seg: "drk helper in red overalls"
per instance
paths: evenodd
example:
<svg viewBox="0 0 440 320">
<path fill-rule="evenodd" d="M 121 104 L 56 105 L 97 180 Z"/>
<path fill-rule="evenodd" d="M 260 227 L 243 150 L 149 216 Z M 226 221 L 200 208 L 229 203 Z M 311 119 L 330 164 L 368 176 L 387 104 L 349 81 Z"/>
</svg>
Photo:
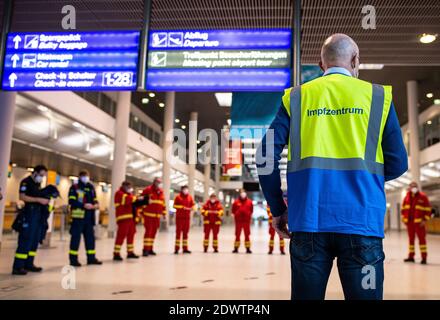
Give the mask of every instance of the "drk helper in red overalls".
<svg viewBox="0 0 440 320">
<path fill-rule="evenodd" d="M 425 194 L 419 191 L 418 186 L 416 182 L 412 182 L 409 187 L 409 189 L 403 201 L 401 214 L 403 222 L 406 224 L 409 238 L 409 253 L 408 258 L 403 261 L 408 262 L 414 262 L 415 250 L 415 237 L 417 234 L 422 259 L 421 264 L 427 264 L 427 250 L 426 235 L 425 222 L 431 218 L 432 210 L 431 206 L 427 197 Z"/>
<path fill-rule="evenodd" d="M 233 253 L 238 253 L 238 249 L 240 245 L 240 238 L 241 232 L 243 229 L 245 237 L 245 241 L 246 253 L 253 253 L 250 249 L 251 245 L 250 238 L 250 228 L 252 217 L 253 209 L 253 205 L 252 201 L 248 198 L 245 190 L 241 188 L 239 198 L 234 201 L 232 208 L 232 213 L 235 219 L 235 240 Z"/>
<path fill-rule="evenodd" d="M 120 253 L 123 242 L 126 238 L 127 244 L 127 258 L 139 258 L 134 252 L 134 238 L 136 231 L 136 225 L 133 205 L 137 198 L 133 194 L 133 188 L 130 182 L 124 181 L 119 190 L 115 193 L 114 200 L 116 215 L 116 221 L 118 226 L 114 250 L 114 255 L 113 260 L 118 261 L 122 260 Z"/>
<path fill-rule="evenodd" d="M 180 193 L 175 197 L 173 207 L 177 210 L 175 215 L 176 219 L 176 231 L 175 250 L 175 254 L 178 254 L 182 240 L 183 253 L 192 253 L 188 249 L 188 235 L 190 227 L 191 216 L 191 212 L 193 209 L 195 204 L 192 197 L 189 193 L 189 190 L 187 186 L 183 186 Z"/>
<path fill-rule="evenodd" d="M 204 248 L 204 252 L 207 252 L 209 244 L 209 238 L 212 230 L 213 236 L 213 248 L 215 253 L 219 252 L 218 251 L 218 235 L 222 221 L 223 212 L 223 208 L 220 202 L 217 198 L 215 194 L 211 194 L 210 199 L 206 202 L 202 208 L 201 213 L 203 215 L 204 223 L 204 240 L 203 244 Z"/>
<path fill-rule="evenodd" d="M 276 232 L 272 225 L 273 221 L 273 217 L 269 206 L 267 206 L 267 210 L 269 227 L 270 240 L 269 241 L 269 250 L 268 254 L 272 254 L 274 249 L 274 241 Z M 285 253 L 285 249 L 284 251 L 285 245 L 285 243 L 283 238 L 278 235 L 279 239 L 280 251 L 283 256 Z"/>
<path fill-rule="evenodd" d="M 153 249 L 154 242 L 157 231 L 159 229 L 161 217 L 166 215 L 166 209 L 164 195 L 163 191 L 161 187 L 161 180 L 158 178 L 154 178 L 153 184 L 144 189 L 142 196 L 148 196 L 149 200 L 149 204 L 144 206 L 143 211 L 144 225 L 145 229 L 144 240 L 143 256 L 156 255 Z"/>
</svg>

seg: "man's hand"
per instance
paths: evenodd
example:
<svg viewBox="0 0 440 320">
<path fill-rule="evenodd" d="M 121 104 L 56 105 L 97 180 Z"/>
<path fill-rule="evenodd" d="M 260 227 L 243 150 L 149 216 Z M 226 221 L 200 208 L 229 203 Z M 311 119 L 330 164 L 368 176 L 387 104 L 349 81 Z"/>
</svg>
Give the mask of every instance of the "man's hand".
<svg viewBox="0 0 440 320">
<path fill-rule="evenodd" d="M 94 209 L 94 204 L 89 203 L 85 203 L 84 206 L 85 209 L 88 210 Z"/>
<path fill-rule="evenodd" d="M 419 227 L 424 228 L 425 228 L 426 224 L 425 221 L 421 221 L 423 222 L 420 222 Z"/>
<path fill-rule="evenodd" d="M 273 219 L 272 225 L 273 227 L 279 235 L 281 237 L 286 239 L 290 239 L 290 232 L 289 232 L 287 224 L 288 220 L 288 215 L 286 210 L 281 216 L 277 217 L 274 216 Z"/>
<path fill-rule="evenodd" d="M 37 198 L 37 202 L 41 204 L 42 205 L 48 205 L 49 203 L 49 199 L 43 198 Z"/>
</svg>

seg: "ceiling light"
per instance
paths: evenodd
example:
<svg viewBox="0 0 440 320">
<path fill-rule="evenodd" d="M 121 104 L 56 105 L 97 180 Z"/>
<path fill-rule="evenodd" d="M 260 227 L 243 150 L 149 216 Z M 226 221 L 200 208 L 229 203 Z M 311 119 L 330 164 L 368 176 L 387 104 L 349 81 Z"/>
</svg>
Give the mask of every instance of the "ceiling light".
<svg viewBox="0 0 440 320">
<path fill-rule="evenodd" d="M 139 120 L 139 119 L 136 115 L 134 118 L 135 123 L 136 122 L 140 121 Z"/>
<path fill-rule="evenodd" d="M 231 107 L 232 103 L 232 93 L 215 93 L 215 96 L 220 107 Z"/>
<path fill-rule="evenodd" d="M 202 142 L 199 140 L 197 140 L 197 144 L 200 144 Z"/>
<path fill-rule="evenodd" d="M 149 103 L 149 99 L 147 98 L 143 98 L 142 100 L 142 104 L 148 104 Z"/>
<path fill-rule="evenodd" d="M 435 167 L 435 163 L 433 162 L 431 162 L 427 165 L 432 168 Z"/>
<path fill-rule="evenodd" d="M 231 119 L 227 119 L 227 122 L 228 126 L 231 126 L 231 122 L 232 124 Z"/>
<path fill-rule="evenodd" d="M 12 163 L 12 167 L 17 167 L 17 164 L 16 163 Z"/>
<path fill-rule="evenodd" d="M 181 127 L 184 131 L 186 129 L 186 125 L 182 125 Z"/>
<path fill-rule="evenodd" d="M 84 138 L 82 134 L 78 133 L 76 133 L 74 134 L 62 137 L 59 141 L 61 143 L 67 146 L 74 147 L 78 147 L 82 146 L 84 142 Z"/>
<path fill-rule="evenodd" d="M 101 144 L 103 145 L 99 145 L 90 149 L 90 155 L 99 157 L 102 156 L 109 154 L 111 151 L 109 146 L 105 144 Z"/>
<path fill-rule="evenodd" d="M 440 105 L 440 99 L 435 99 L 434 102 L 435 105 Z"/>
<path fill-rule="evenodd" d="M 159 103 L 159 107 L 163 108 L 164 106 L 165 108 L 165 104 L 163 103 Z"/>
<path fill-rule="evenodd" d="M 425 33 L 421 35 L 419 41 L 424 44 L 428 44 L 434 42 L 436 40 L 437 36 L 438 35 L 428 34 Z"/>
<path fill-rule="evenodd" d="M 431 125 L 432 123 L 431 119 L 430 121 L 429 119 L 427 122 L 428 125 Z"/>
<path fill-rule="evenodd" d="M 427 93 L 426 96 L 428 98 L 433 98 L 433 93 Z"/>
<path fill-rule="evenodd" d="M 75 121 L 75 122 L 72 123 L 73 126 L 77 128 L 81 128 L 83 126 L 81 124 Z"/>
<path fill-rule="evenodd" d="M 180 119 L 177 119 L 176 117 L 175 122 L 176 123 L 180 123 Z"/>
<path fill-rule="evenodd" d="M 155 98 L 155 93 L 151 92 L 149 93 L 149 97 L 153 98 L 154 96 Z"/>
<path fill-rule="evenodd" d="M 383 69 L 384 65 L 385 64 L 369 64 L 365 63 L 367 64 L 360 64 L 359 67 L 360 70 L 379 70 Z"/>
<path fill-rule="evenodd" d="M 45 112 L 49 111 L 48 107 L 41 105 L 40 105 L 36 108 L 39 110 L 43 112 Z"/>
</svg>

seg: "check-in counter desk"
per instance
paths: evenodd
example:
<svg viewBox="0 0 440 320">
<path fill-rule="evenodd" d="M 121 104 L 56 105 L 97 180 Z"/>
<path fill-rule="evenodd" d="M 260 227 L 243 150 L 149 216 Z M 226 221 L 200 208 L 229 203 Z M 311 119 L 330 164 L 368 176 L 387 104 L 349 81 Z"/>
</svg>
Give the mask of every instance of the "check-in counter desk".
<svg viewBox="0 0 440 320">
<path fill-rule="evenodd" d="M 426 222 L 426 224 L 427 232 L 433 234 L 440 234 L 440 217 L 435 217 Z"/>
</svg>

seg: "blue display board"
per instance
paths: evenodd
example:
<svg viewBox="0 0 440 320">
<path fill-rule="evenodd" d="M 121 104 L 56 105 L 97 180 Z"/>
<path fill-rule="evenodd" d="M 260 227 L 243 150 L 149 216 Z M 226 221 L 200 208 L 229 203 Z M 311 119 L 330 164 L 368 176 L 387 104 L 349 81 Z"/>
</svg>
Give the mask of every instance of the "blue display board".
<svg viewBox="0 0 440 320">
<path fill-rule="evenodd" d="M 135 90 L 137 86 L 137 72 L 140 31 L 101 31 L 99 32 L 9 33 L 7 39 L 2 86 L 3 90 L 19 91 L 30 90 L 79 90 L 83 91 L 94 90 Z"/>
<path fill-rule="evenodd" d="M 291 29 L 268 29 L 266 30 L 197 30 L 149 31 L 149 45 L 147 83 L 147 90 L 168 91 L 279 91 L 290 86 Z"/>
</svg>

